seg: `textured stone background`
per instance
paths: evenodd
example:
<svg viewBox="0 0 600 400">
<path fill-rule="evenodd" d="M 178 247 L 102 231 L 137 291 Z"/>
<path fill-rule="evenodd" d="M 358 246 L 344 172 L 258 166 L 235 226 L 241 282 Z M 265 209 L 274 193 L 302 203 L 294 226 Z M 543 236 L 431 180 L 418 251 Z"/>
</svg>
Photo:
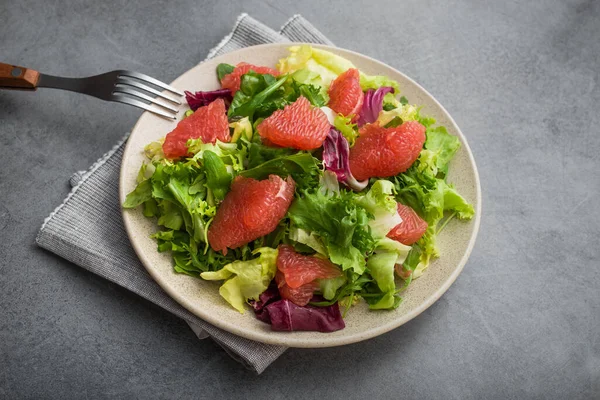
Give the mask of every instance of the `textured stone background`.
<svg viewBox="0 0 600 400">
<path fill-rule="evenodd" d="M 0 61 L 28 66 L 55 75 L 84 76 L 119 68 L 138 70 L 168 82 L 201 60 L 230 29 L 238 13 L 245 12 L 277 29 L 294 13 L 302 13 L 336 44 L 377 58 L 410 75 L 431 92 L 449 110 L 469 140 L 480 171 L 483 193 L 483 216 L 478 241 L 464 272 L 441 300 L 409 324 L 373 340 L 340 348 L 316 350 L 290 350 L 259 377 L 244 370 L 211 341 L 198 341 L 185 323 L 143 300 L 35 246 L 34 238 L 45 217 L 67 196 L 69 175 L 90 165 L 132 127 L 141 111 L 67 92 L 44 90 L 33 93 L 0 90 L 0 398 L 284 398 L 476 398 L 600 398 L 600 215 L 598 211 L 600 146 L 600 1 L 371 1 L 341 2 L 247 1 L 163 2 L 95 1 L 61 2 L 0 0 Z"/>
</svg>

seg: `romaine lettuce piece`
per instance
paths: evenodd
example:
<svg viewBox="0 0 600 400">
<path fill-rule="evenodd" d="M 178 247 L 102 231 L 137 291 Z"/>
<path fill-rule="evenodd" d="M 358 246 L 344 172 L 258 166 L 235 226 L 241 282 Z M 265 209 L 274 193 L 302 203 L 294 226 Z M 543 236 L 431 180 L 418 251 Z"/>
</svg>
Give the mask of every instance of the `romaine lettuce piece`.
<svg viewBox="0 0 600 400">
<path fill-rule="evenodd" d="M 220 295 L 237 310 L 241 313 L 245 313 L 245 305 L 248 300 L 258 300 L 260 295 L 266 290 L 274 277 L 277 269 L 276 262 L 278 251 L 275 249 L 264 247 L 253 251 L 252 254 L 259 254 L 259 257 L 246 261 L 235 261 L 225 266 L 219 271 L 201 273 L 200 276 L 206 280 L 225 280 L 219 290 Z"/>
<path fill-rule="evenodd" d="M 357 198 L 357 203 L 368 211 L 374 218 L 369 223 L 373 237 L 376 240 L 384 238 L 395 226 L 402 222 L 397 210 L 397 203 L 393 196 L 394 185 L 390 181 L 381 179 L 375 182 L 367 193 Z"/>
<path fill-rule="evenodd" d="M 308 71 L 302 73 L 305 81 L 308 79 L 311 84 L 323 87 L 328 88 L 333 80 L 342 73 L 351 68 L 355 68 L 354 64 L 348 60 L 331 52 L 307 45 L 289 47 L 290 55 L 278 62 L 277 69 L 283 73 L 294 73 L 300 70 Z M 399 87 L 397 82 L 385 76 L 371 76 L 360 72 L 360 82 L 362 90 L 373 89 L 377 89 L 383 86 L 392 86 L 398 93 Z"/>
</svg>

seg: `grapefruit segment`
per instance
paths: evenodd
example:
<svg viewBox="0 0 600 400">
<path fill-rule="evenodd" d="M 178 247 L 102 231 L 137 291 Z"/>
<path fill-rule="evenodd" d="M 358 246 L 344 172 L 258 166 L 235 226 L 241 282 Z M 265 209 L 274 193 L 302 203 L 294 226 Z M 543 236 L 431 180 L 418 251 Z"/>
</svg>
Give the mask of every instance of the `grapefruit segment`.
<svg viewBox="0 0 600 400">
<path fill-rule="evenodd" d="M 295 187 L 295 181 L 290 177 L 285 180 L 275 175 L 270 175 L 268 179 L 259 181 L 254 179 L 239 176 L 234 179 L 230 190 L 217 210 L 215 217 L 208 230 L 208 241 L 213 250 L 220 251 L 226 254 L 228 248 L 233 249 L 244 245 L 275 230 L 280 221 L 285 215 L 293 199 Z"/>
<path fill-rule="evenodd" d="M 188 155 L 187 142 L 190 139 L 196 139 L 200 138 L 204 143 L 214 143 L 217 139 L 224 142 L 229 142 L 230 138 L 229 127 L 224 100 L 219 98 L 207 105 L 199 108 L 192 114 L 178 123 L 175 129 L 166 135 L 165 140 L 162 146 L 165 157 L 171 159 L 182 157 Z"/>
<path fill-rule="evenodd" d="M 320 285 L 315 281 L 303 285 L 297 288 L 292 288 L 286 283 L 285 278 L 282 272 L 278 270 L 275 277 L 279 292 L 282 298 L 290 301 L 299 306 L 304 306 L 308 304 L 313 296 L 314 292 L 319 289 Z"/>
<path fill-rule="evenodd" d="M 394 176 L 407 170 L 419 156 L 426 138 L 425 133 L 425 127 L 416 121 L 408 121 L 397 127 L 384 128 L 377 123 L 367 124 L 360 128 L 359 135 L 350 151 L 349 161 L 351 173 L 358 180 L 368 179 L 372 177 L 387 177 Z"/>
<path fill-rule="evenodd" d="M 318 108 L 314 107 L 310 104 L 309 100 L 301 95 L 294 103 L 287 105 L 281 110 L 276 111 L 257 126 L 257 130 L 263 140 L 278 146 L 285 147 L 290 147 L 301 150 L 308 150 L 320 147 L 328 134 L 330 129 L 330 124 L 324 112 Z"/>
<path fill-rule="evenodd" d="M 387 235 L 387 237 L 406 245 L 411 245 L 417 242 L 423 235 L 427 229 L 428 225 L 411 207 L 398 203 L 397 208 L 399 214 L 402 219 L 402 222 L 394 227 Z"/>
<path fill-rule="evenodd" d="M 312 282 L 316 279 L 325 279 L 337 277 L 342 275 L 341 269 L 327 259 L 320 258 L 313 256 L 307 256 L 296 252 L 292 246 L 286 245 L 280 245 L 277 260 L 277 268 L 283 274 L 286 284 L 291 288 L 295 289 Z"/>
<path fill-rule="evenodd" d="M 364 98 L 364 94 L 360 86 L 360 75 L 358 69 L 352 68 L 341 74 L 332 82 L 328 92 L 330 99 L 328 105 L 332 110 L 345 116 L 354 115 L 353 121 L 357 119 L 363 104 Z"/>
</svg>

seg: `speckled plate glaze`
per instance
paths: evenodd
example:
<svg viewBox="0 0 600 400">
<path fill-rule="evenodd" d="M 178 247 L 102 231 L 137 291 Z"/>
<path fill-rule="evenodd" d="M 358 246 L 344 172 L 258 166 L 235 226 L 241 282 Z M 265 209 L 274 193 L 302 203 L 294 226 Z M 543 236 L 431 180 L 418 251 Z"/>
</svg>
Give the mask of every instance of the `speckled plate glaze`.
<svg viewBox="0 0 600 400">
<path fill-rule="evenodd" d="M 400 72 L 378 61 L 355 52 L 327 46 L 315 45 L 345 57 L 366 73 L 376 75 L 386 75 L 398 81 L 403 95 L 413 104 L 423 105 L 423 113 L 435 117 L 438 123 L 447 127 L 450 133 L 459 137 L 462 145 L 451 164 L 448 178 L 475 208 L 477 215 L 469 222 L 452 220 L 439 237 L 438 243 L 441 257 L 433 262 L 423 276 L 413 282 L 403 294 L 403 301 L 397 310 L 389 311 L 369 311 L 364 302 L 352 308 L 345 319 L 346 329 L 331 333 L 305 332 L 273 332 L 268 325 L 254 318 L 251 309 L 242 315 L 228 305 L 218 294 L 219 283 L 205 281 L 173 272 L 170 254 L 157 252 L 156 242 L 148 236 L 157 230 L 156 221 L 143 217 L 141 208 L 123 211 L 124 224 L 136 253 L 150 274 L 167 293 L 184 307 L 199 317 L 227 331 L 246 338 L 266 343 L 309 348 L 338 346 L 361 341 L 383 334 L 411 320 L 432 305 L 449 287 L 461 272 L 472 250 L 479 228 L 481 209 L 480 183 L 474 159 L 465 138 L 451 116 L 431 95 L 415 82 Z M 243 61 L 259 65 L 274 66 L 278 60 L 288 54 L 289 43 L 261 45 L 242 49 L 216 58 L 196 66 L 177 78 L 171 85 L 182 90 L 213 90 L 219 87 L 215 72 L 216 66 L 220 63 L 236 64 Z M 136 186 L 135 179 L 141 164 L 145 161 L 142 150 L 147 143 L 158 139 L 173 129 L 177 124 L 145 112 L 134 127 L 124 152 L 120 177 L 120 199 L 122 204 L 126 196 Z M 182 106 L 180 115 L 188 107 Z"/>
</svg>

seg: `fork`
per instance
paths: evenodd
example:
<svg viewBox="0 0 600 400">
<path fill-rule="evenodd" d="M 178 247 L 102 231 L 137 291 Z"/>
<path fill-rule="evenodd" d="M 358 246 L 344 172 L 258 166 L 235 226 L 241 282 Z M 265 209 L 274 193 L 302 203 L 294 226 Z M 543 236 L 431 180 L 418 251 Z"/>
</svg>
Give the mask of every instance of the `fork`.
<svg viewBox="0 0 600 400">
<path fill-rule="evenodd" d="M 156 79 L 141 73 L 125 70 L 117 70 L 94 76 L 82 78 L 69 78 L 53 76 L 40 73 L 35 70 L 8 64 L 0 63 L 0 89 L 35 90 L 39 87 L 43 87 L 67 90 L 86 94 L 107 101 L 117 102 L 131 105 L 169 119 L 175 119 L 179 110 L 172 105 L 182 105 L 181 101 L 171 95 L 165 94 L 155 88 L 160 88 L 180 97 L 184 95 L 182 92 Z M 158 97 L 154 98 L 147 94 L 151 94 Z"/>
</svg>

